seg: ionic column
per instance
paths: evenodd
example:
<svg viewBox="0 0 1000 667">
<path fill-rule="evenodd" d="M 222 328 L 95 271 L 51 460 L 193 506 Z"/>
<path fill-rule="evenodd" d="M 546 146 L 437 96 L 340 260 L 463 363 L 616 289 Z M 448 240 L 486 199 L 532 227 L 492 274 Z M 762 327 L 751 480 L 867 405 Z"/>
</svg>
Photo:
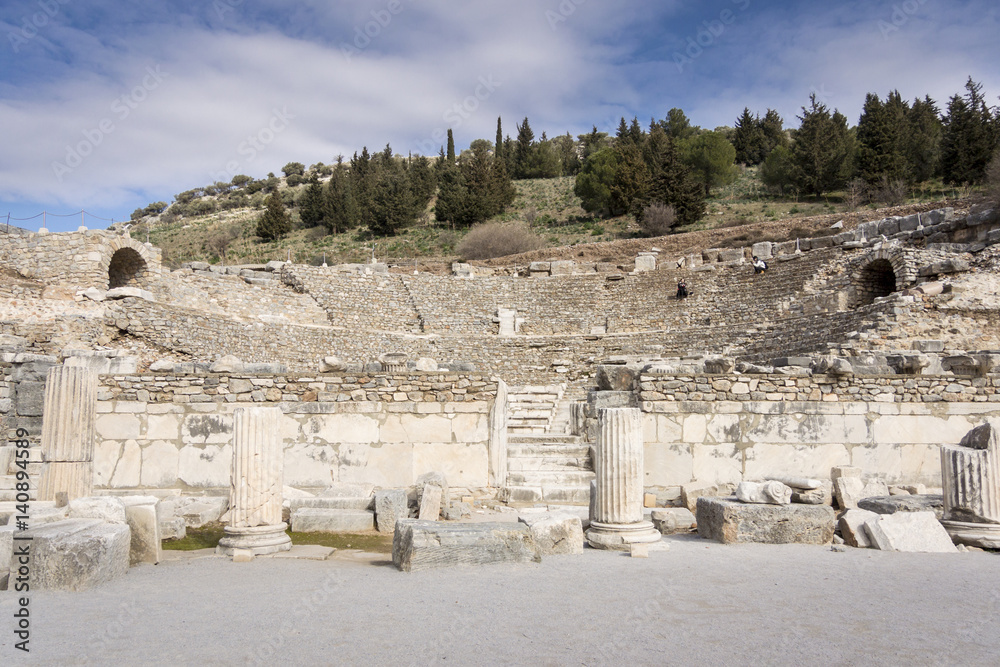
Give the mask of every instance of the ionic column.
<svg viewBox="0 0 1000 667">
<path fill-rule="evenodd" d="M 941 452 L 944 511 L 942 522 L 955 542 L 988 548 L 1000 548 L 1000 439 L 995 428 L 988 423 L 972 430 L 964 437 L 959 445 L 942 445 Z"/>
<path fill-rule="evenodd" d="M 627 550 L 631 543 L 654 542 L 659 541 L 660 535 L 651 522 L 643 520 L 643 485 L 644 463 L 641 412 L 638 408 L 605 408 L 598 410 L 597 442 L 595 467 L 596 485 L 593 521 L 587 533 L 588 542 L 595 548 Z"/>
<path fill-rule="evenodd" d="M 285 532 L 287 526 L 282 520 L 283 451 L 279 428 L 282 412 L 280 408 L 237 408 L 234 412 L 234 457 L 230 496 L 230 524 L 224 528 L 226 535 L 219 541 L 218 552 L 231 556 L 234 549 L 247 549 L 258 555 L 291 549 L 291 540 Z"/>
<path fill-rule="evenodd" d="M 66 492 L 68 499 L 91 496 L 93 491 L 93 464 L 98 376 L 93 370 L 82 367 L 55 366 L 48 370 L 45 389 L 41 443 L 43 464 L 38 491 L 38 500 L 54 500 L 58 492 Z"/>
</svg>

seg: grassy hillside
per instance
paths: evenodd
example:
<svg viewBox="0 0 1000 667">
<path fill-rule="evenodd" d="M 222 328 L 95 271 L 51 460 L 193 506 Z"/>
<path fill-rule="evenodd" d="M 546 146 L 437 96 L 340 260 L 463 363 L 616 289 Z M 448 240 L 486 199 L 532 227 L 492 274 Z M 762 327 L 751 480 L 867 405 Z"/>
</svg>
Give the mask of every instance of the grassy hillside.
<svg viewBox="0 0 1000 667">
<path fill-rule="evenodd" d="M 458 259 L 454 250 L 466 232 L 435 221 L 432 201 L 421 221 L 393 237 L 372 239 L 361 229 L 329 236 L 323 228 L 297 229 L 279 241 L 264 244 L 253 235 L 260 208 L 239 208 L 162 223 L 157 216 L 134 223 L 131 232 L 134 238 L 146 239 L 164 250 L 164 261 L 173 266 L 189 261 L 234 264 L 260 263 L 276 259 L 318 264 L 325 259 L 329 264 L 370 260 L 373 252 L 379 260 L 400 263 L 445 263 Z M 517 196 L 512 206 L 497 219 L 501 221 L 522 221 L 528 223 L 549 248 L 639 237 L 638 227 L 631 215 L 602 220 L 585 212 L 573 192 L 574 177 L 516 181 Z M 676 231 L 683 232 L 717 229 L 771 221 L 789 221 L 789 230 L 795 230 L 795 219 L 845 213 L 854 209 L 846 201 L 846 193 L 833 193 L 822 198 L 778 197 L 767 192 L 757 177 L 756 168 L 745 169 L 733 184 L 717 190 L 707 202 L 706 214 L 698 223 Z M 913 195 L 906 203 L 914 204 L 970 194 L 932 185 Z M 227 247 L 224 261 L 212 240 L 226 229 L 238 236 Z M 293 211 L 293 221 L 298 222 L 297 213 Z M 863 208 L 875 209 L 874 203 Z"/>
</svg>

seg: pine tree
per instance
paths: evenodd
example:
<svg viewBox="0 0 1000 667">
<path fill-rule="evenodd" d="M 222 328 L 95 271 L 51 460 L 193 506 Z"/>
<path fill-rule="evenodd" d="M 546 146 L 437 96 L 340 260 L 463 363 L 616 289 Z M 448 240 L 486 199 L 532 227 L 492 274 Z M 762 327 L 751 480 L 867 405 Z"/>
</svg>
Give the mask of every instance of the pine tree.
<svg viewBox="0 0 1000 667">
<path fill-rule="evenodd" d="M 368 225 L 371 232 L 376 235 L 383 236 L 394 235 L 399 229 L 412 223 L 416 217 L 412 196 L 406 174 L 394 163 L 381 160 L 373 185 L 371 196 L 371 217 Z"/>
<path fill-rule="evenodd" d="M 291 229 L 291 219 L 285 208 L 280 195 L 276 192 L 269 195 L 265 203 L 266 209 L 257 222 L 256 235 L 265 240 L 276 240 L 287 234 Z"/>
<path fill-rule="evenodd" d="M 884 182 L 896 182 L 904 177 L 906 164 L 903 150 L 906 112 L 902 107 L 898 92 L 894 92 L 884 104 L 875 93 L 867 94 L 862 114 L 857 127 L 856 174 L 870 186 Z"/>
<path fill-rule="evenodd" d="M 561 167 L 561 172 L 563 176 L 574 176 L 579 172 L 581 164 L 577 151 L 576 145 L 571 134 L 569 132 L 557 138 L 552 141 L 556 146 L 560 157 Z"/>
<path fill-rule="evenodd" d="M 852 145 L 848 131 L 846 118 L 836 110 L 831 116 L 827 107 L 816 100 L 816 94 L 810 96 L 811 104 L 809 109 L 803 108 L 803 115 L 799 116 L 800 128 L 796 131 L 792 151 L 795 168 L 795 182 L 800 191 L 820 196 L 824 193 L 843 186 L 850 174 Z"/>
<path fill-rule="evenodd" d="M 674 207 L 678 225 L 687 225 L 696 222 L 704 215 L 705 207 L 703 187 L 693 176 L 681 159 L 677 146 L 678 142 L 666 135 L 654 138 L 652 132 L 649 142 L 652 146 L 650 150 L 650 158 L 655 161 L 655 169 L 650 173 L 646 196 L 642 199 L 634 201 L 632 210 L 640 220 L 643 211 L 651 204 L 656 203 Z"/>
<path fill-rule="evenodd" d="M 632 209 L 633 203 L 646 197 L 649 180 L 649 173 L 642 152 L 642 148 L 630 139 L 624 142 L 616 144 L 614 150 L 616 154 L 616 166 L 615 177 L 610 186 L 610 196 L 609 207 L 612 215 L 621 215 Z"/>
<path fill-rule="evenodd" d="M 438 194 L 435 206 L 435 216 L 438 221 L 454 223 L 464 218 L 467 194 L 467 190 L 465 186 L 461 171 L 457 165 L 451 164 L 445 167 L 438 176 Z"/>
<path fill-rule="evenodd" d="M 736 151 L 735 162 L 746 165 L 756 165 L 761 163 L 766 156 L 765 145 L 765 137 L 761 119 L 751 114 L 749 108 L 745 107 L 742 114 L 736 121 L 732 143 Z"/>
<path fill-rule="evenodd" d="M 410 185 L 413 201 L 415 214 L 419 216 L 423 214 L 437 187 L 436 176 L 430 165 L 430 161 L 425 156 L 418 156 L 409 162 L 407 170 L 407 175 Z"/>
<path fill-rule="evenodd" d="M 599 132 L 595 124 L 589 134 L 582 134 L 577 137 L 583 146 L 583 161 L 587 160 L 591 155 L 602 149 L 607 147 L 607 133 Z"/>
<path fill-rule="evenodd" d="M 924 182 L 932 178 L 937 171 L 940 154 L 942 131 L 940 113 L 933 99 L 926 95 L 924 100 L 915 99 L 907 115 L 907 129 L 904 149 L 907 165 L 908 182 L 912 184 Z"/>
<path fill-rule="evenodd" d="M 611 148 L 603 148 L 589 155 L 583 164 L 580 172 L 575 179 L 574 192 L 581 200 L 581 205 L 585 211 L 602 215 L 609 215 L 611 211 L 611 186 L 614 182 L 617 169 L 617 159 L 615 150 Z"/>
<path fill-rule="evenodd" d="M 697 134 L 700 128 L 691 125 L 689 120 L 683 111 L 678 108 L 673 108 L 668 111 L 667 117 L 659 123 L 670 138 L 674 140 L 685 140 L 690 138 Z"/>
<path fill-rule="evenodd" d="M 300 219 L 304 227 L 309 228 L 319 225 L 323 222 L 325 211 L 325 199 L 322 186 L 314 176 L 298 201 Z"/>
<path fill-rule="evenodd" d="M 351 182 L 343 165 L 337 165 L 326 187 L 327 214 L 325 218 L 325 224 L 331 232 L 335 234 L 356 227 L 358 223 L 358 213 Z"/>
<path fill-rule="evenodd" d="M 691 169 L 693 176 L 703 184 L 705 197 L 709 197 L 711 187 L 725 185 L 734 181 L 738 173 L 734 163 L 736 155 L 736 150 L 730 142 L 719 132 L 714 131 L 703 133 L 689 141 L 685 148 L 685 161 Z"/>
<path fill-rule="evenodd" d="M 526 116 L 522 124 L 517 125 L 518 132 L 514 152 L 514 169 L 513 174 L 515 179 L 531 178 L 527 175 L 530 171 L 532 166 L 532 155 L 534 147 L 534 134 L 530 126 L 528 118 Z"/>
<path fill-rule="evenodd" d="M 789 148 L 784 145 L 777 145 L 769 154 L 760 167 L 760 176 L 763 183 L 767 186 L 776 190 L 783 195 L 794 187 L 795 166 L 793 157 Z"/>
<path fill-rule="evenodd" d="M 783 127 L 783 119 L 777 111 L 769 108 L 762 119 L 760 119 L 760 126 L 764 135 L 764 150 L 761 159 L 765 159 L 776 146 L 788 146 L 788 139 Z"/>
<path fill-rule="evenodd" d="M 941 171 L 946 182 L 951 184 L 980 183 L 985 175 L 986 168 L 997 146 L 997 120 L 986 104 L 981 84 L 974 82 L 970 76 L 965 86 L 967 92 L 965 96 L 956 95 L 951 98 L 944 124 L 941 148 Z"/>
</svg>

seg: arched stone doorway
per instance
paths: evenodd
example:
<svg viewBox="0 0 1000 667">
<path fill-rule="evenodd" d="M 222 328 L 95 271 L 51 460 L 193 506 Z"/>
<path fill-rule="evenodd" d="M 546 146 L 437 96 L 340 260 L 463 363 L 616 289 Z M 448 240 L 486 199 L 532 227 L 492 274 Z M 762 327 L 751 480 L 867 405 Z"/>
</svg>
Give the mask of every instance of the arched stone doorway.
<svg viewBox="0 0 1000 667">
<path fill-rule="evenodd" d="M 898 290 L 896 276 L 893 266 L 888 259 L 880 258 L 874 260 L 863 266 L 857 276 L 855 284 L 857 305 L 868 305 L 878 298 L 887 296 Z"/>
<path fill-rule="evenodd" d="M 128 286 L 138 287 L 142 284 L 148 269 L 145 259 L 135 249 L 127 247 L 116 250 L 110 260 L 108 267 L 108 285 L 109 289 Z"/>
</svg>

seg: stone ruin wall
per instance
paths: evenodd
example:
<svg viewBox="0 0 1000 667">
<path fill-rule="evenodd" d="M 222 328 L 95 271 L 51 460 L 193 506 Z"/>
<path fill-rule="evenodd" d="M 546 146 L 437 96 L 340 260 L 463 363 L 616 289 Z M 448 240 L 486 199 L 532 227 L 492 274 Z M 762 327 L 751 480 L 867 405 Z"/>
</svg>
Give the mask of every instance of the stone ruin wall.
<svg viewBox="0 0 1000 667">
<path fill-rule="evenodd" d="M 497 395 L 497 383 L 484 376 L 451 374 L 271 376 L 213 374 L 194 376 L 147 375 L 102 377 L 99 391 L 94 485 L 111 489 L 134 488 L 180 489 L 187 492 L 228 489 L 231 474 L 233 409 L 242 406 L 282 406 L 285 412 L 282 422 L 285 485 L 321 490 L 334 482 L 365 483 L 385 487 L 405 487 L 414 484 L 419 474 L 442 471 L 452 486 L 473 489 L 490 488 L 489 453 L 491 442 L 489 414 Z"/>
<path fill-rule="evenodd" d="M 878 477 L 889 483 L 940 485 L 940 445 L 958 442 L 971 428 L 986 422 L 1000 425 L 1000 376 L 973 378 L 934 376 L 894 376 L 835 378 L 826 376 L 742 375 L 679 376 L 643 375 L 638 379 L 640 404 L 644 414 L 646 488 L 668 488 L 694 481 L 710 484 L 730 484 L 777 475 L 810 476 L 828 480 L 832 466 L 855 465 L 867 476 Z"/>
<path fill-rule="evenodd" d="M 54 285 L 64 285 L 84 289 L 88 287 L 109 289 L 109 271 L 113 272 L 112 261 L 118 251 L 123 250 L 118 260 L 139 259 L 137 265 L 124 267 L 137 271 L 135 283 L 140 286 L 146 286 L 159 278 L 161 273 L 161 250 L 149 244 L 141 244 L 126 236 L 103 230 L 88 230 L 55 234 L 45 233 L 0 233 L 0 264 L 16 271 L 25 277 Z"/>
</svg>

